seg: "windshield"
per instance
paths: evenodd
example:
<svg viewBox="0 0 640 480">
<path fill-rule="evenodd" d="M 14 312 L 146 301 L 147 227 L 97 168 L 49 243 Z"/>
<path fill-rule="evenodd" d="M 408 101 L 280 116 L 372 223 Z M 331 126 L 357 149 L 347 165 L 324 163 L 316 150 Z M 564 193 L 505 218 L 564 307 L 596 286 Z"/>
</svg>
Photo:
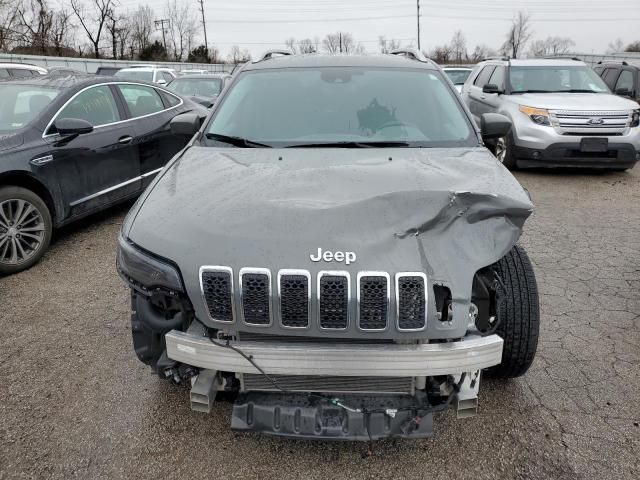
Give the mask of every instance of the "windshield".
<svg viewBox="0 0 640 480">
<path fill-rule="evenodd" d="M 511 87 L 511 93 L 521 93 L 532 92 L 537 93 L 572 92 L 579 92 L 596 93 L 609 92 L 608 88 L 601 78 L 590 68 L 585 66 L 512 66 L 509 71 Z"/>
<path fill-rule="evenodd" d="M 331 145 L 356 147 L 378 145 L 417 147 L 473 146 L 477 144 L 475 133 L 467 117 L 440 73 L 436 71 L 383 68 L 329 67 L 330 68 L 287 69 L 247 72 L 238 79 L 217 110 L 207 129 L 208 144 L 218 145 L 220 141 L 229 144 L 232 136 L 236 145 L 247 147 L 271 146 L 276 147 L 298 147 Z"/>
<path fill-rule="evenodd" d="M 463 69 L 454 70 L 450 69 L 443 70 L 446 74 L 454 85 L 461 85 L 465 83 L 471 72 L 471 70 Z"/>
<path fill-rule="evenodd" d="M 171 82 L 167 87 L 170 90 L 183 95 L 210 97 L 217 96 L 220 92 L 222 88 L 222 80 L 219 78 L 212 78 L 208 79 L 177 79 Z"/>
<path fill-rule="evenodd" d="M 118 77 L 122 77 L 131 80 L 139 80 L 153 82 L 153 71 L 148 71 L 133 69 L 135 70 L 121 70 L 117 71 L 114 75 Z"/>
<path fill-rule="evenodd" d="M 23 127 L 30 123 L 40 112 L 46 108 L 59 93 L 57 89 L 46 87 L 30 85 L 8 84 L 0 84 L 0 98 L 3 100 L 0 103 L 0 133 L 10 133 Z"/>
</svg>

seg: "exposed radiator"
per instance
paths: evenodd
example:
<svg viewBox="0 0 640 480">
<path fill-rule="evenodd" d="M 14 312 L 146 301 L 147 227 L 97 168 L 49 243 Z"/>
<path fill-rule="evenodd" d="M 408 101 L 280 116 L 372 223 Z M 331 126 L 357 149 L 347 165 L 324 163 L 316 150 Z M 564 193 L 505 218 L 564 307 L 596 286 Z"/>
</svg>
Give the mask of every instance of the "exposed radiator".
<svg viewBox="0 0 640 480">
<path fill-rule="evenodd" d="M 286 390 L 302 392 L 360 393 L 413 394 L 413 377 L 353 377 L 331 376 L 302 376 L 280 375 L 270 375 L 280 387 Z M 258 374 L 243 374 L 241 379 L 243 391 L 279 391 L 265 376 Z"/>
</svg>

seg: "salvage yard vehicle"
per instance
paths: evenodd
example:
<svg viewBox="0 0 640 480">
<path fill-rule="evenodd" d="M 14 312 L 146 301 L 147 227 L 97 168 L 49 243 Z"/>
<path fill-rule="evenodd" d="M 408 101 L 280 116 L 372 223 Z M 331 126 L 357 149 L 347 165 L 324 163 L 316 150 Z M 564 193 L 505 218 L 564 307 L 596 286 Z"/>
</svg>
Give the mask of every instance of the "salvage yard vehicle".
<svg viewBox="0 0 640 480">
<path fill-rule="evenodd" d="M 467 79 L 472 72 L 473 68 L 466 66 L 443 66 L 443 71 L 449 78 L 456 88 L 456 89 L 460 94 L 462 91 L 462 89 Z"/>
<path fill-rule="evenodd" d="M 0 63 L 0 81 L 21 78 L 27 78 L 47 74 L 47 69 L 33 65 L 16 63 Z"/>
<path fill-rule="evenodd" d="M 171 135 L 169 121 L 178 114 L 192 111 L 207 112 L 204 108 L 155 85 L 139 83 L 131 83 L 88 76 L 42 77 L 0 82 L 0 216 L 0 274 L 12 274 L 34 265 L 47 249 L 53 229 L 137 195 L 149 184 L 155 174 L 187 143 L 187 139 Z"/>
<path fill-rule="evenodd" d="M 224 87 L 229 83 L 232 78 L 230 74 L 192 74 L 181 76 L 169 83 L 166 88 L 181 95 L 190 97 L 195 101 L 209 107 L 213 105 Z"/>
<path fill-rule="evenodd" d="M 574 167 L 625 170 L 633 167 L 639 158 L 640 142 L 640 106 L 635 102 L 612 94 L 607 86 L 593 70 L 581 61 L 572 59 L 541 59 L 521 60 L 505 58 L 496 58 L 479 63 L 463 88 L 463 97 L 477 122 L 484 113 L 493 112 L 502 114 L 511 119 L 513 126 L 510 134 L 496 141 L 493 146 L 497 157 L 509 168 L 526 167 Z"/>
<path fill-rule="evenodd" d="M 526 191 L 483 145 L 483 140 L 507 135 L 511 123 L 499 114 L 484 114 L 477 130 L 461 99 L 438 66 L 416 51 L 404 50 L 388 55 L 354 56 L 295 55 L 272 52 L 242 67 L 205 120 L 193 114 L 178 115 L 171 123 L 175 133 L 194 137 L 138 200 L 122 224 L 116 269 L 131 290 L 133 347 L 138 358 L 165 379 L 191 384 L 191 409 L 210 412 L 217 392 L 236 394 L 231 423 L 232 429 L 301 438 L 368 440 L 390 437 L 422 438 L 432 435 L 433 413 L 454 407 L 460 417 L 475 415 L 482 370 L 501 379 L 525 374 L 536 353 L 539 323 L 537 286 L 532 266 L 523 248 L 516 244 L 533 206 Z"/>
<path fill-rule="evenodd" d="M 173 69 L 154 66 L 142 66 L 134 66 L 127 68 L 123 68 L 112 74 L 116 77 L 132 81 L 141 81 L 157 83 L 164 86 L 174 80 L 177 76 L 176 72 Z"/>
<path fill-rule="evenodd" d="M 640 101 L 640 60 L 634 63 L 630 61 L 614 62 L 600 62 L 594 67 L 594 71 L 600 75 L 612 92 L 618 95 L 632 99 L 636 101 Z"/>
</svg>

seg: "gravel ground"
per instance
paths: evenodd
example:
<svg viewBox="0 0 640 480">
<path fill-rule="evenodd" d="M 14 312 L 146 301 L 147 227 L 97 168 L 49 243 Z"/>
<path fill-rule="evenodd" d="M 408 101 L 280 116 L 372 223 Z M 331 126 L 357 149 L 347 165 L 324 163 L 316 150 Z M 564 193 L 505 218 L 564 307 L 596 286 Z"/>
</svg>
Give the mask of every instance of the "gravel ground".
<svg viewBox="0 0 640 480">
<path fill-rule="evenodd" d="M 506 382 L 485 380 L 481 388 L 480 411 L 476 418 L 456 421 L 452 412 L 436 416 L 436 437 L 422 441 L 384 441 L 376 444 L 373 458 L 363 458 L 364 443 L 311 443 L 232 433 L 229 429 L 231 405 L 221 402 L 209 416 L 189 411 L 188 391 L 159 380 L 133 355 L 129 329 L 127 292 L 114 271 L 116 235 L 128 206 L 120 207 L 59 232 L 55 242 L 43 261 L 27 272 L 0 280 L 1 371 L 4 377 L 0 383 L 0 478 L 150 478 L 276 478 L 280 479 L 387 478 L 436 478 L 635 479 L 640 478 L 640 167 L 627 174 L 517 173 L 538 206 L 522 240 L 534 263 L 541 292 L 542 325 L 541 340 L 534 367 L 522 378 Z"/>
</svg>

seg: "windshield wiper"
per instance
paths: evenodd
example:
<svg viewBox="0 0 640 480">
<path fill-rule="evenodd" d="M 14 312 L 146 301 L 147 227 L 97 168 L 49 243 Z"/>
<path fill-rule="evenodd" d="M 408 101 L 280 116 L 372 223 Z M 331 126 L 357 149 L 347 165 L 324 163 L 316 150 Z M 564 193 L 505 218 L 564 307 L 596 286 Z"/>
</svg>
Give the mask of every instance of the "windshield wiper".
<svg viewBox="0 0 640 480">
<path fill-rule="evenodd" d="M 344 141 L 342 142 L 307 143 L 287 145 L 285 148 L 383 148 L 404 147 L 408 147 L 411 145 L 407 142 L 391 141 L 372 141 L 374 142 L 366 141 L 362 142 L 356 141 Z"/>
<path fill-rule="evenodd" d="M 589 89 L 570 89 L 568 90 L 563 90 L 560 92 L 565 93 L 603 93 L 601 92 Z"/>
<path fill-rule="evenodd" d="M 264 144 L 240 137 L 234 136 L 229 136 L 221 134 L 213 133 L 208 133 L 205 135 L 207 139 L 214 140 L 233 145 L 238 147 L 249 148 L 274 148 L 270 145 Z"/>
<path fill-rule="evenodd" d="M 535 93 L 557 93 L 557 91 L 543 90 L 529 89 L 527 90 L 520 90 L 510 92 L 513 94 Z"/>
</svg>

